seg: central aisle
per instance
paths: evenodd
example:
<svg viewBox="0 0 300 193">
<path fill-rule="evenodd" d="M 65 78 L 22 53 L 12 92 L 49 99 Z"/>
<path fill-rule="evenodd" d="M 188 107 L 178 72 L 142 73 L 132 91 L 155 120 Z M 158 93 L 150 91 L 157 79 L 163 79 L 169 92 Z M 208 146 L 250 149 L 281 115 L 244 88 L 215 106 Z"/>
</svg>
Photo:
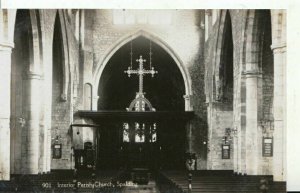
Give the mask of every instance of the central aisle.
<svg viewBox="0 0 300 193">
<path fill-rule="evenodd" d="M 159 191 L 154 180 L 153 182 L 152 180 L 146 185 L 140 185 L 125 187 L 123 191 L 121 192 L 126 193 L 159 193 Z"/>
</svg>

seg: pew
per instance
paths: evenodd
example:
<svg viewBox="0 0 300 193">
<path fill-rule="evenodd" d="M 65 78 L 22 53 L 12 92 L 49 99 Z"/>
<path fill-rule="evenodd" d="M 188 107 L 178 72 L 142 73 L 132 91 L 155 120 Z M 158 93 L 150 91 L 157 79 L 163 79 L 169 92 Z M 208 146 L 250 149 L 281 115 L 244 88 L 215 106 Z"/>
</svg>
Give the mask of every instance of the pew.
<svg viewBox="0 0 300 193">
<path fill-rule="evenodd" d="M 286 183 L 281 183 L 273 182 L 272 176 L 240 176 L 234 175 L 232 171 L 212 171 L 207 170 L 203 171 L 191 171 L 192 175 L 192 193 L 202 193 L 200 192 L 215 193 L 253 193 L 267 192 L 274 193 L 281 193 L 286 192 Z M 163 183 L 169 185 L 164 185 L 160 182 L 160 189 L 163 189 L 164 191 L 173 190 L 168 192 L 182 193 L 189 192 L 188 174 L 187 171 L 160 171 L 160 179 Z M 267 183 L 267 190 L 262 190 L 266 188 L 261 186 L 263 181 Z"/>
</svg>

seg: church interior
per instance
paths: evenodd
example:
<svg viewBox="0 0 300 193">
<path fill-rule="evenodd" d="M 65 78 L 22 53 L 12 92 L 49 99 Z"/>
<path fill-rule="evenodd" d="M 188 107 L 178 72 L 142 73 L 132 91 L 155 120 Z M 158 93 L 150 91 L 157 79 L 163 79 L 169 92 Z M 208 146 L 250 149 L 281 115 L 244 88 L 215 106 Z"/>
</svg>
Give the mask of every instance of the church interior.
<svg viewBox="0 0 300 193">
<path fill-rule="evenodd" d="M 278 193 L 286 192 L 286 57 L 286 10 L 255 10 L 183 9 L 153 10 L 117 9 L 0 9 L 0 18 L 0 191 L 47 192 L 207 192 L 255 193 L 262 192 Z"/>
</svg>

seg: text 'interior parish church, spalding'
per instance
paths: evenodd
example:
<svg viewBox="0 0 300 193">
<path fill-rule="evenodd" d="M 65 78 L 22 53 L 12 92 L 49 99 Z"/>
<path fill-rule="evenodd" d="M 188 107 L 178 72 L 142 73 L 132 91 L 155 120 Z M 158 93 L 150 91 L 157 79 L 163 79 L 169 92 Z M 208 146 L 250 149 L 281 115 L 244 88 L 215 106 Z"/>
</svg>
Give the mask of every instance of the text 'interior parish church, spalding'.
<svg viewBox="0 0 300 193">
<path fill-rule="evenodd" d="M 19 190 L 29 188 L 16 181 L 22 177 L 39 188 L 58 188 L 53 182 L 63 176 L 76 182 L 75 188 L 80 189 L 81 180 L 89 179 L 127 181 L 148 187 L 153 183 L 157 190 L 152 192 L 163 192 L 167 189 L 196 192 L 202 192 L 196 185 L 204 180 L 216 182 L 225 178 L 241 182 L 246 181 L 257 192 L 265 187 L 276 192 L 285 188 L 286 176 L 286 95 L 285 91 L 286 47 L 286 10 L 174 10 L 110 10 L 106 9 L 92 10 L 11 10 L 1 9 L 0 15 L 0 180 L 9 190 L 19 183 Z M 121 190 L 127 192 L 128 185 Z"/>
</svg>

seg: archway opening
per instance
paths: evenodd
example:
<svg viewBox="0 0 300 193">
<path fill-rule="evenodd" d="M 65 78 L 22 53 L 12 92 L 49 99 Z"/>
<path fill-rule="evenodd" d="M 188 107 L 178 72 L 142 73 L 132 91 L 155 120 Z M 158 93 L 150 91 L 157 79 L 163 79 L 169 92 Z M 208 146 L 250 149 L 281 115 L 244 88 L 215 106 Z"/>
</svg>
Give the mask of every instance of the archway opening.
<svg viewBox="0 0 300 193">
<path fill-rule="evenodd" d="M 146 93 L 145 97 L 149 100 L 156 109 L 161 111 L 166 110 L 173 110 L 184 111 L 184 100 L 183 96 L 185 92 L 185 87 L 182 75 L 174 60 L 172 58 L 165 50 L 155 43 L 151 42 L 151 48 L 153 53 L 152 58 L 152 65 L 158 72 L 153 78 L 149 75 L 144 76 L 144 92 Z M 124 72 L 130 65 L 131 57 L 130 59 L 131 42 L 129 42 L 120 48 L 111 58 L 103 71 L 99 84 L 98 95 L 99 95 L 98 110 L 125 110 L 134 98 L 137 91 L 138 93 L 138 76 L 133 75 L 129 78 Z M 141 36 L 132 41 L 132 49 L 133 53 L 132 60 L 132 65 L 133 69 L 137 69 L 138 67 L 136 60 L 141 55 L 147 60 L 144 68 L 149 69 L 149 59 L 150 40 Z"/>
<path fill-rule="evenodd" d="M 62 36 L 61 25 L 59 17 L 59 16 L 58 12 L 55 19 L 54 29 L 53 44 L 52 49 L 53 53 L 52 57 L 53 61 L 52 80 L 52 104 L 60 102 L 62 92 L 63 88 L 63 68 L 62 70 L 63 64 L 63 53 Z M 55 113 L 55 109 L 53 109 L 54 111 Z"/>
<path fill-rule="evenodd" d="M 99 94 L 98 111 L 126 111 L 130 104 L 135 99 L 137 91 L 139 92 L 139 76 L 133 73 L 129 78 L 127 73 L 123 73 L 132 65 L 133 70 L 139 69 L 139 64 L 135 61 L 142 56 L 146 61 L 143 69 L 150 70 L 152 66 L 158 73 L 153 77 L 149 74 L 143 76 L 143 89 L 144 95 L 150 102 L 157 112 L 185 112 L 185 103 L 184 99 L 185 89 L 185 84 L 181 72 L 173 58 L 161 47 L 144 36 L 139 36 L 121 47 L 110 59 L 103 71 L 99 81 L 98 96 Z M 142 117 L 137 118 L 133 116 L 128 120 L 121 120 L 111 122 L 107 121 L 105 123 L 101 122 L 102 126 L 100 137 L 98 141 L 99 149 L 98 155 L 102 157 L 99 162 L 100 168 L 110 168 L 123 167 L 127 168 L 138 167 L 156 168 L 163 167 L 182 169 L 186 166 L 184 164 L 185 142 L 185 122 L 178 117 L 174 116 L 173 121 L 161 119 L 160 121 Z M 149 132 L 156 130 L 154 134 L 147 136 Z M 152 53 L 150 67 L 150 57 L 149 55 L 150 49 Z"/>
<path fill-rule="evenodd" d="M 229 12 L 227 11 L 226 13 L 224 27 L 224 31 L 223 38 L 221 55 L 220 64 L 220 69 L 219 73 L 220 79 L 222 83 L 221 88 L 222 86 L 222 100 L 231 104 L 233 103 L 233 44 L 232 31 L 232 27 L 231 18 Z"/>
</svg>

